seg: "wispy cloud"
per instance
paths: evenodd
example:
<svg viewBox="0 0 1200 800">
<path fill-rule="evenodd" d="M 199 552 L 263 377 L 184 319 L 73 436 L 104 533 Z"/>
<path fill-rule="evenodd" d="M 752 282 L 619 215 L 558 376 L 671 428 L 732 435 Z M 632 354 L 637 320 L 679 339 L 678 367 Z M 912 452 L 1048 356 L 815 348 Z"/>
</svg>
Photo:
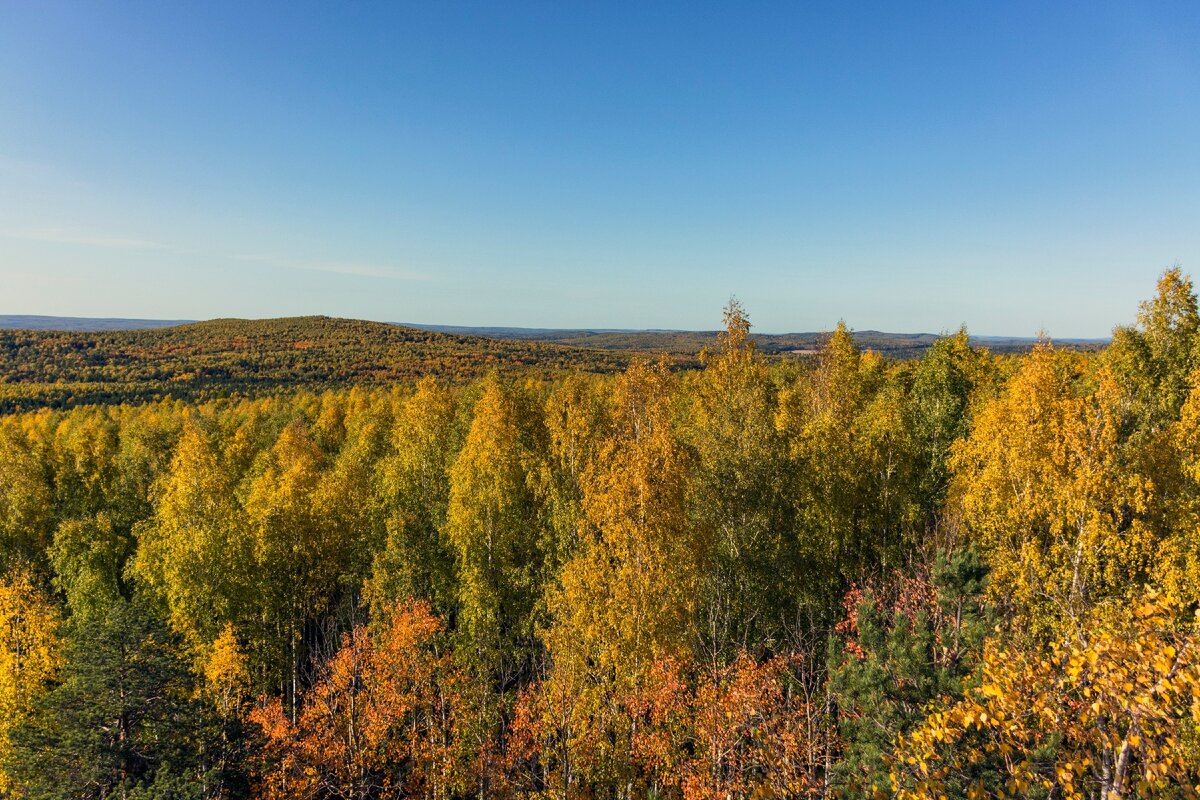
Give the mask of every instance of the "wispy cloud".
<svg viewBox="0 0 1200 800">
<path fill-rule="evenodd" d="M 314 261 L 296 260 L 274 255 L 254 254 L 237 254 L 229 257 L 235 260 L 259 263 L 279 268 L 357 276 L 400 281 L 424 281 L 433 279 L 431 275 L 417 271 L 401 269 L 391 266 L 371 263 L 330 261 Z"/>
<path fill-rule="evenodd" d="M 33 229 L 0 231 L 0 236 L 11 239 L 80 246 L 123 249 L 165 249 L 166 246 L 160 243 L 144 239 L 86 232 L 71 231 L 54 228 Z"/>
</svg>

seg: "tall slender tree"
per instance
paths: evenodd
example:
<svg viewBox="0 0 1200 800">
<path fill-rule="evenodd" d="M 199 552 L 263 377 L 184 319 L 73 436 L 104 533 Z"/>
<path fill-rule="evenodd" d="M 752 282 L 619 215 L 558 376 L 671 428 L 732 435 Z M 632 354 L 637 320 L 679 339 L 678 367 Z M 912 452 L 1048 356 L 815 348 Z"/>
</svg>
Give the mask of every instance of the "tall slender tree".
<svg viewBox="0 0 1200 800">
<path fill-rule="evenodd" d="M 708 649 L 728 657 L 757 643 L 779 642 L 784 626 L 795 616 L 792 587 L 797 579 L 798 557 L 795 539 L 789 535 L 787 443 L 775 425 L 776 392 L 764 360 L 756 351 L 750 336 L 750 320 L 740 302 L 731 300 L 724 313 L 726 330 L 719 335 L 717 349 L 704 355 L 705 368 L 688 388 L 691 399 L 684 434 L 698 457 L 689 494 L 690 516 L 713 535 L 713 553 L 706 570 L 701 624 Z"/>
</svg>

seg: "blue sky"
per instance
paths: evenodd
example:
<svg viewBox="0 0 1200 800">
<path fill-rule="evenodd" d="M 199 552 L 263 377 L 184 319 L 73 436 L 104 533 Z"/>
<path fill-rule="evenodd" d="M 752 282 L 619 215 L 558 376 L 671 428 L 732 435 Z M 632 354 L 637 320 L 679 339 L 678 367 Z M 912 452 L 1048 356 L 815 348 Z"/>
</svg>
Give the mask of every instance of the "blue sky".
<svg viewBox="0 0 1200 800">
<path fill-rule="evenodd" d="M 1165 266 L 1200 274 L 1200 6 L 1196 3 L 469 3 L 39 3 L 5 2 L 0 13 L 0 313 L 196 318 L 320 313 L 382 320 L 484 325 L 713 328 L 730 293 L 742 299 L 759 331 L 827 329 L 843 317 L 852 328 L 936 332 L 965 324 L 979 334 L 1101 336 L 1132 317 Z"/>
</svg>

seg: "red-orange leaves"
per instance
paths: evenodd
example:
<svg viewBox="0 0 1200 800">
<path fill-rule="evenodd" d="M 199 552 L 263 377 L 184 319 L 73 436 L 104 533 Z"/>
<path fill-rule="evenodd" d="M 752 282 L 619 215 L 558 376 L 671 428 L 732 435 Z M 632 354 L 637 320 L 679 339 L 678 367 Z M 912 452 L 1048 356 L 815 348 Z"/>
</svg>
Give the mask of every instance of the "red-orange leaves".
<svg viewBox="0 0 1200 800">
<path fill-rule="evenodd" d="M 519 797 L 607 797 L 612 785 L 624 786 L 635 796 L 696 800 L 761 797 L 797 798 L 818 795 L 825 756 L 821 719 L 808 703 L 795 676 L 799 656 L 780 656 L 760 663 L 743 653 L 733 663 L 722 666 L 703 665 L 671 657 L 660 658 L 649 666 L 639 688 L 606 704 L 601 714 L 582 713 L 571 697 L 557 692 L 553 680 L 540 684 L 523 694 L 516 711 L 507 748 L 514 792 Z M 613 730 L 627 737 L 627 748 L 618 755 L 611 746 Z"/>
<path fill-rule="evenodd" d="M 259 767 L 263 798 L 336 797 L 342 798 L 449 797 L 472 779 L 472 759 L 460 733 L 469 686 L 451 656 L 438 647 L 443 626 L 425 603 L 414 602 L 394 608 L 376 637 L 361 625 L 344 635 L 341 648 L 324 666 L 320 678 L 303 700 L 294 723 L 286 718 L 279 700 L 264 705 L 251 714 L 268 738 Z"/>
<path fill-rule="evenodd" d="M 635 748 L 659 774 L 662 786 L 675 788 L 684 800 L 704 800 L 733 797 L 799 797 L 818 793 L 818 766 L 822 761 L 813 715 L 793 677 L 798 656 L 781 656 L 759 663 L 742 653 L 733 664 L 701 672 L 693 690 L 685 688 L 677 671 L 667 667 L 655 673 L 660 682 L 649 697 L 639 700 L 650 722 L 635 738 Z"/>
</svg>

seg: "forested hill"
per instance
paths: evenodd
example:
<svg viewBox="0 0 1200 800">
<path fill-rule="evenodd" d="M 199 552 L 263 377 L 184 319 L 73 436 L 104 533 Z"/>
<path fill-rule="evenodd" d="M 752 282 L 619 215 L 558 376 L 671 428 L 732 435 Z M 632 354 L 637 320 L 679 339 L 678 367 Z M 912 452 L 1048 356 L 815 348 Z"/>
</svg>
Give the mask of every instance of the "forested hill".
<svg viewBox="0 0 1200 800">
<path fill-rule="evenodd" d="M 394 324 L 402 327 L 466 337 L 511 341 L 542 342 L 589 349 L 656 353 L 695 358 L 703 349 L 717 346 L 719 331 L 689 330 L 581 328 L 576 329 L 446 325 L 399 322 Z M 8 315 L 0 315 L 0 329 L 95 332 L 139 330 L 188 325 L 193 320 L 175 320 Z M 944 335 L 928 333 L 900 333 L 861 329 L 851 334 L 857 346 L 897 359 L 919 358 Z M 760 352 L 767 355 L 813 355 L 828 337 L 828 331 L 786 333 L 753 333 L 750 337 Z M 1029 352 L 1038 340 L 1027 336 L 970 336 L 971 343 L 1001 354 Z M 1055 346 L 1076 350 L 1099 350 L 1108 343 L 1108 339 L 1055 338 Z"/>
<path fill-rule="evenodd" d="M 0 413 L 42 407 L 67 407 L 79 404 L 154 400 L 169 396 L 184 399 L 202 399 L 236 394 L 260 394 L 278 389 L 411 381 L 427 374 L 450 380 L 475 379 L 491 371 L 548 374 L 565 370 L 611 372 L 627 365 L 629 355 L 539 342 L 509 341 L 423 330 L 384 323 L 323 317 L 298 317 L 261 320 L 222 319 L 157 329 L 109 331 L 0 330 Z"/>
<path fill-rule="evenodd" d="M 33 318 L 0 317 L 0 414 L 42 407 L 60 408 L 92 403 L 143 402 L 169 397 L 192 400 L 240 394 L 253 395 L 298 388 L 318 389 L 355 384 L 377 384 L 410 381 L 426 375 L 454 381 L 473 380 L 492 370 L 545 376 L 566 370 L 609 372 L 622 369 L 637 355 L 666 355 L 677 367 L 699 367 L 699 352 L 717 345 L 717 332 L 517 329 L 513 328 L 436 328 L 318 316 L 258 320 L 224 319 L 169 325 L 169 321 L 42 318 L 39 329 L 6 328 L 3 322 Z M 894 359 L 919 358 L 941 336 L 863 331 L 852 334 L 856 345 Z M 777 357 L 814 355 L 829 334 L 813 333 L 753 335 L 759 353 Z M 1033 339 L 993 337 L 974 341 L 998 353 L 1025 352 L 1033 346 Z M 1070 349 L 1099 349 L 1099 341 L 1071 340 L 1055 342 Z M 142 329 L 105 327 L 105 323 L 147 323 Z M 46 327 L 54 319 L 67 320 L 59 330 Z"/>
</svg>

